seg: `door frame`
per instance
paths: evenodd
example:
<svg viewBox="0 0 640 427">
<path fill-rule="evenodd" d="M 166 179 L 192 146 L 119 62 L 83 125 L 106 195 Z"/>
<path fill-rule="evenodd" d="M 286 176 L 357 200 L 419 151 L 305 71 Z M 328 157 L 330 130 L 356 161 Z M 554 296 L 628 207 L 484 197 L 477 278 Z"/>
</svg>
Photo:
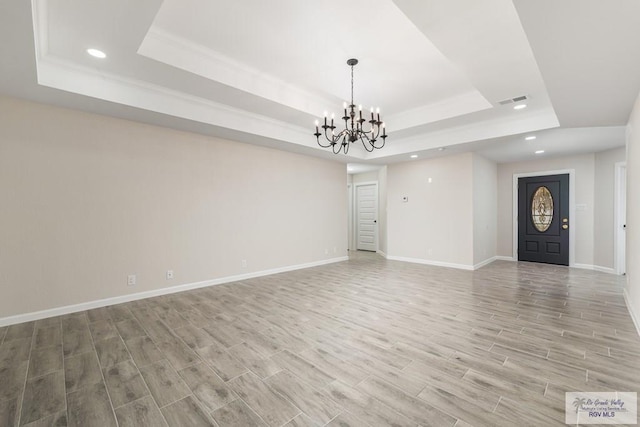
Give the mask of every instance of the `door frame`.
<svg viewBox="0 0 640 427">
<path fill-rule="evenodd" d="M 357 227 L 358 215 L 358 207 L 357 188 L 361 186 L 375 185 L 376 199 L 376 225 L 374 230 L 375 240 L 376 254 L 379 249 L 379 244 L 378 221 L 380 204 L 379 195 L 379 188 L 378 181 L 368 181 L 364 182 L 354 183 L 353 186 L 353 231 L 354 251 L 358 251 L 358 231 Z"/>
<path fill-rule="evenodd" d="M 623 186 L 623 171 L 626 175 L 626 162 L 615 162 L 614 191 L 614 268 L 616 274 L 621 275 L 626 271 L 625 264 L 626 249 L 624 245 L 625 240 L 621 238 L 621 233 L 624 233 L 622 226 L 623 225 L 621 215 L 623 199 L 626 207 L 626 192 L 624 191 L 626 185 Z"/>
<path fill-rule="evenodd" d="M 519 173 L 513 173 L 512 196 L 513 203 L 512 212 L 512 221 L 513 225 L 512 232 L 512 244 L 513 252 L 512 254 L 514 262 L 518 260 L 518 183 L 519 178 L 541 176 L 565 174 L 569 174 L 569 216 L 570 220 L 569 235 L 569 267 L 575 266 L 575 227 L 576 223 L 575 208 L 575 169 L 565 169 L 559 170 Z"/>
</svg>

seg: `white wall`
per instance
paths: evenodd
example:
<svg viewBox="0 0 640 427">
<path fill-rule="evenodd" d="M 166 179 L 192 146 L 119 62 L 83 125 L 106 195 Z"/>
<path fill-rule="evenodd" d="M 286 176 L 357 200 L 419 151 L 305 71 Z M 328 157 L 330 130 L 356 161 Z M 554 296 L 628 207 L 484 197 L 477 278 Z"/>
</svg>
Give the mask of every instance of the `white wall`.
<svg viewBox="0 0 640 427">
<path fill-rule="evenodd" d="M 0 318 L 182 284 L 327 260 L 347 255 L 347 201 L 345 197 L 346 166 L 339 163 L 122 120 L 0 97 Z M 127 275 L 136 273 L 138 285 L 127 287 Z M 167 282 L 165 272 L 173 268 L 176 279 Z"/>
<path fill-rule="evenodd" d="M 627 128 L 627 150 L 626 154 L 627 168 L 627 216 L 626 259 L 627 281 L 625 289 L 625 297 L 633 319 L 640 333 L 640 264 L 637 260 L 640 260 L 640 95 L 636 100 Z"/>
<path fill-rule="evenodd" d="M 594 208 L 594 264 L 599 267 L 609 270 L 614 270 L 614 236 L 615 232 L 614 228 L 615 200 L 615 163 L 625 161 L 626 155 L 624 146 L 616 149 L 595 153 L 595 168 L 594 187 L 595 199 Z"/>
<path fill-rule="evenodd" d="M 387 169 L 387 199 L 388 257 L 394 259 L 408 259 L 421 262 L 470 268 L 474 265 L 473 224 L 473 155 L 468 153 L 453 156 L 389 165 Z M 402 201 L 403 195 L 408 197 L 407 204 Z"/>
<path fill-rule="evenodd" d="M 574 228 L 575 236 L 575 263 L 590 266 L 594 265 L 594 188 L 595 158 L 593 153 L 587 154 L 547 159 L 543 158 L 534 161 L 498 164 L 498 256 L 513 257 L 513 174 L 539 172 L 571 169 L 575 170 L 575 204 L 581 208 L 576 210 L 575 218 L 571 218 L 570 226 Z"/>
<path fill-rule="evenodd" d="M 473 154 L 473 242 L 474 266 L 492 259 L 497 253 L 497 164 L 479 155 Z"/>
<path fill-rule="evenodd" d="M 368 172 L 356 174 L 351 174 L 353 184 L 367 183 L 376 182 L 378 181 L 378 171 L 372 171 Z"/>
</svg>

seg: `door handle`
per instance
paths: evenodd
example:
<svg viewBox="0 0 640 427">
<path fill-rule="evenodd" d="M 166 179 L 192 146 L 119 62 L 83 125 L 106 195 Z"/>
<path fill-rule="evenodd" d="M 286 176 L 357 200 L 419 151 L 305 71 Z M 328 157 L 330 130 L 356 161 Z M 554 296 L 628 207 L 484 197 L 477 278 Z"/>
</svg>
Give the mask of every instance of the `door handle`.
<svg viewBox="0 0 640 427">
<path fill-rule="evenodd" d="M 566 224 L 564 224 L 563 226 L 562 224 L 562 229 L 566 230 L 570 227 Z"/>
<path fill-rule="evenodd" d="M 377 220 L 373 220 L 374 223 L 377 223 Z"/>
</svg>

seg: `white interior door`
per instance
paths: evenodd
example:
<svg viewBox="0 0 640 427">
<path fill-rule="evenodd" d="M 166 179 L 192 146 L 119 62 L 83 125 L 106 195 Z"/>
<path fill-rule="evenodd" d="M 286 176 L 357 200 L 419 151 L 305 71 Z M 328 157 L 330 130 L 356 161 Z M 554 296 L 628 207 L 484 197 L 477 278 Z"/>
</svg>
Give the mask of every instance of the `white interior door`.
<svg viewBox="0 0 640 427">
<path fill-rule="evenodd" d="M 360 250 L 377 251 L 377 217 L 378 195 L 377 182 L 370 184 L 356 185 L 356 249 Z"/>
</svg>

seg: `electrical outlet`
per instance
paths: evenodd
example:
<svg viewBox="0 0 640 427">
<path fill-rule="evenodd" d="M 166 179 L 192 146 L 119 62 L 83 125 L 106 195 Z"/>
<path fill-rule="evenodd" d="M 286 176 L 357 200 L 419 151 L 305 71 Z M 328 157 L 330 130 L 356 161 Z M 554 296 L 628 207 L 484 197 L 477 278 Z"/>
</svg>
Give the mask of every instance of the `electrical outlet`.
<svg viewBox="0 0 640 427">
<path fill-rule="evenodd" d="M 132 275 L 128 275 L 127 280 L 127 284 L 128 286 L 132 286 L 136 285 L 136 275 L 134 274 Z"/>
<path fill-rule="evenodd" d="M 166 275 L 166 279 L 169 280 L 174 279 L 174 274 L 173 270 L 167 270 Z"/>
<path fill-rule="evenodd" d="M 241 263 L 242 268 L 247 268 L 247 260 L 242 260 Z"/>
</svg>

